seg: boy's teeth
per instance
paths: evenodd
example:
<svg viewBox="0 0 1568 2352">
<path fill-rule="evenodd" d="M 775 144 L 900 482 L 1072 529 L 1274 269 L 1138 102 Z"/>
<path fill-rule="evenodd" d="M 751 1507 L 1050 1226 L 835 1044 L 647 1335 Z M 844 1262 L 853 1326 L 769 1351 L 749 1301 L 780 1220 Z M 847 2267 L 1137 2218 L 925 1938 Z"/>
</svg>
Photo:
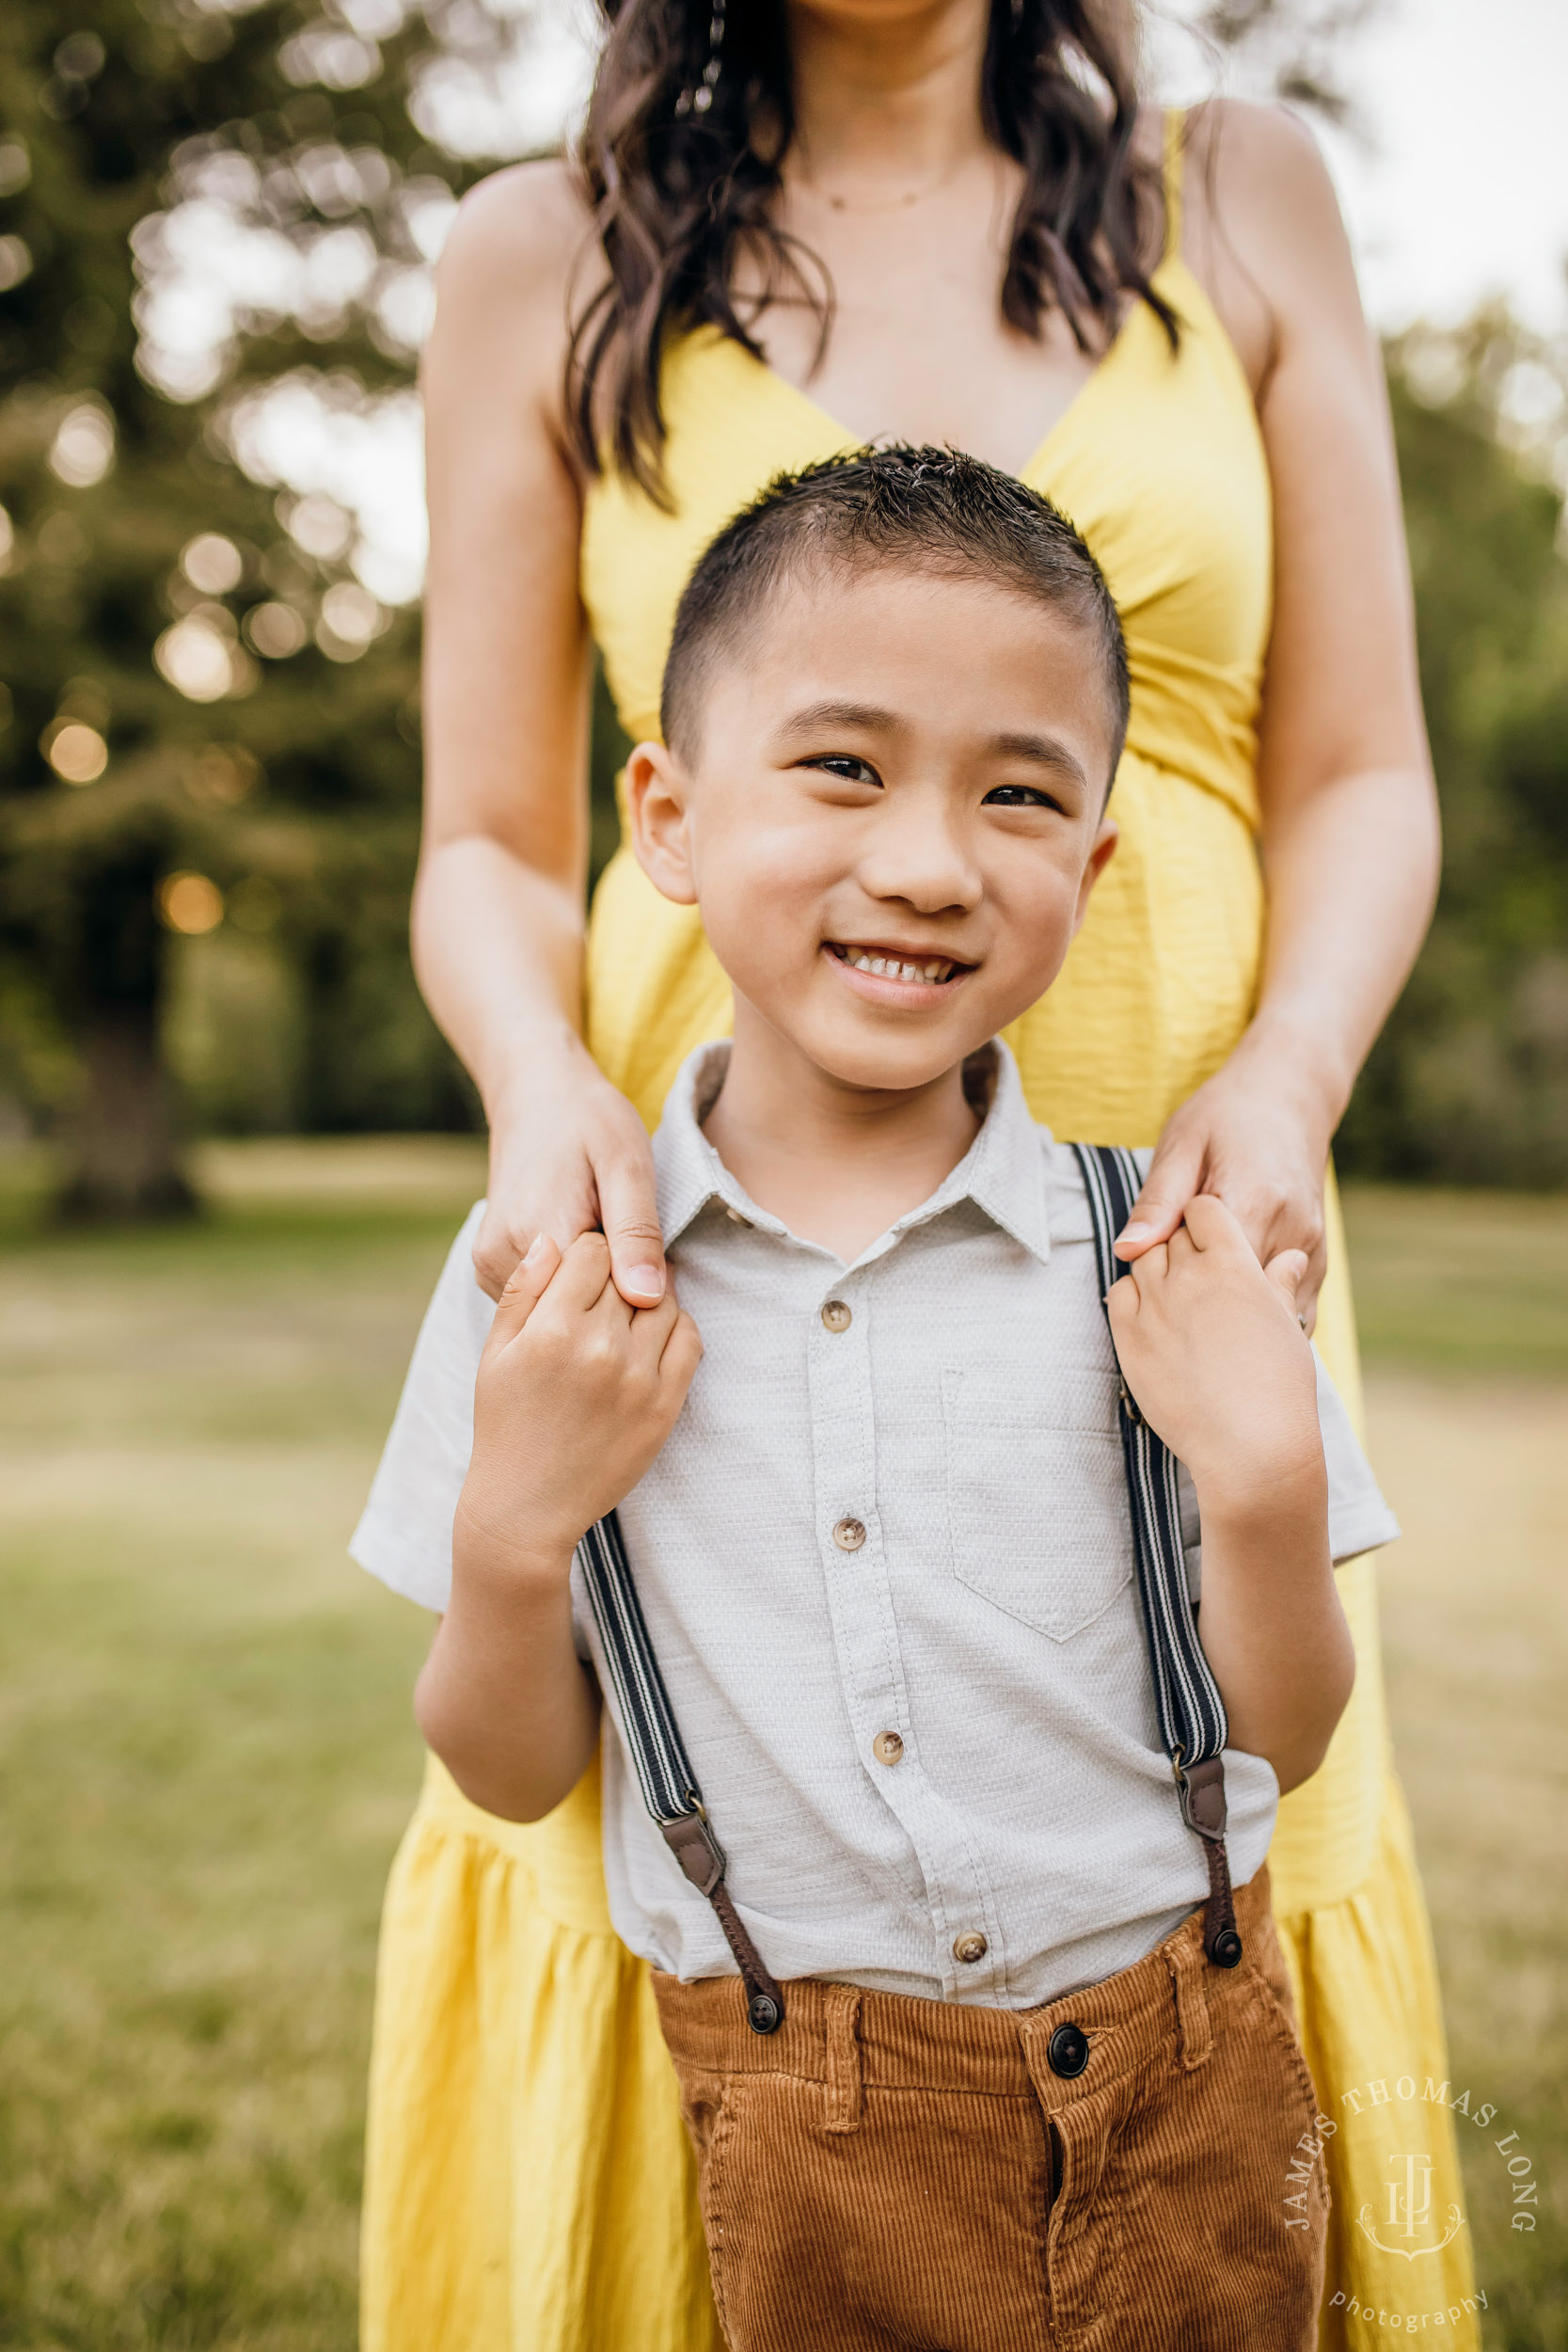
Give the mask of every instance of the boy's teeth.
<svg viewBox="0 0 1568 2352">
<path fill-rule="evenodd" d="M 920 962 L 878 955 L 851 947 L 843 949 L 844 959 L 855 968 L 909 982 L 922 981 L 929 983 L 944 981 L 953 968 L 949 959 L 934 959 Z"/>
</svg>

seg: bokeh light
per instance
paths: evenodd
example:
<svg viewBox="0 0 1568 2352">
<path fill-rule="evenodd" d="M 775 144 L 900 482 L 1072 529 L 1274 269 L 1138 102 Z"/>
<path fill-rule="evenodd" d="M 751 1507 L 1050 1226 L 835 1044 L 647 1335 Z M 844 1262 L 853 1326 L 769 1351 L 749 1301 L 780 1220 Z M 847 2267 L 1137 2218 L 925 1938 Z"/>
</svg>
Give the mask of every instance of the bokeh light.
<svg viewBox="0 0 1568 2352">
<path fill-rule="evenodd" d="M 309 633 L 303 617 L 294 607 L 282 601 L 272 600 L 252 608 L 242 624 L 244 636 L 259 654 L 273 660 L 285 659 L 298 652 L 306 644 Z"/>
<path fill-rule="evenodd" d="M 153 648 L 155 664 L 167 682 L 189 700 L 206 704 L 221 699 L 232 691 L 234 682 L 233 649 L 208 617 L 194 612 L 175 624 L 159 637 Z"/>
<path fill-rule="evenodd" d="M 159 913 L 167 928 L 182 935 L 200 936 L 214 930 L 223 921 L 224 902 L 220 890 L 207 876 L 187 870 L 167 875 L 158 889 Z"/>
<path fill-rule="evenodd" d="M 108 747 L 103 735 L 93 726 L 80 720 L 67 720 L 47 729 L 41 742 L 45 756 L 57 776 L 68 785 L 86 786 L 103 776 L 108 763 Z"/>
<path fill-rule="evenodd" d="M 68 410 L 58 425 L 49 455 L 50 468 L 59 481 L 73 488 L 91 487 L 104 478 L 114 464 L 116 438 L 113 416 L 103 402 L 93 399 L 77 402 Z"/>
<path fill-rule="evenodd" d="M 231 540 L 217 532 L 204 532 L 192 539 L 182 550 L 181 564 L 185 576 L 195 587 L 209 596 L 224 596 L 238 585 L 244 571 L 244 559 Z"/>
</svg>

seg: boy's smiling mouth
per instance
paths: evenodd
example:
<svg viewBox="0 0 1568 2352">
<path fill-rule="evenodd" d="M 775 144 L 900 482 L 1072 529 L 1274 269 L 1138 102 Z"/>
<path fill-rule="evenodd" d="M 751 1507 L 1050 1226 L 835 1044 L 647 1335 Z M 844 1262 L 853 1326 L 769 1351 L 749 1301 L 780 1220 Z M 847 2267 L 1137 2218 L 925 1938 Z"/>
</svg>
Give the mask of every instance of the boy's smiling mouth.
<svg viewBox="0 0 1568 2352">
<path fill-rule="evenodd" d="M 867 981 L 873 984 L 872 993 L 879 995 L 891 988 L 906 1000 L 914 991 L 924 994 L 948 987 L 975 968 L 949 956 L 936 956 L 878 944 L 848 943 L 828 940 L 823 943 L 828 955 L 863 989 Z"/>
</svg>

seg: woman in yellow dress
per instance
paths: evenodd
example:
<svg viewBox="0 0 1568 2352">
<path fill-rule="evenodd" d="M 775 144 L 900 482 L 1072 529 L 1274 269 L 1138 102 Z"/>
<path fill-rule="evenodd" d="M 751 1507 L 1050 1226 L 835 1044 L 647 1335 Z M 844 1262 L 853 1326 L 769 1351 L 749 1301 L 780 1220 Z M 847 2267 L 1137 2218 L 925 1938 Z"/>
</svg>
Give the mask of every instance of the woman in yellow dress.
<svg viewBox="0 0 1568 2352">
<path fill-rule="evenodd" d="M 497 1292 L 533 1233 L 605 1227 L 624 1295 L 649 1299 L 665 1279 L 645 1135 L 687 1051 L 728 1025 L 727 992 L 697 926 L 616 856 L 582 924 L 590 635 L 631 737 L 656 734 L 661 659 L 678 593 L 697 550 L 775 472 L 880 434 L 968 447 L 1050 495 L 1087 535 L 1119 600 L 1131 650 L 1133 719 L 1114 798 L 1122 841 L 1057 989 L 1011 1035 L 1034 1112 L 1063 1136 L 1161 1147 L 1136 1216 L 1150 1242 L 1170 1232 L 1196 1189 L 1222 1193 L 1261 1251 L 1309 1250 L 1321 1345 L 1343 1394 L 1355 1395 L 1354 1342 L 1342 1246 L 1323 1169 L 1352 1080 L 1418 946 L 1434 886 L 1436 822 L 1417 691 L 1398 499 L 1379 372 L 1328 183 L 1308 137 L 1285 115 L 1216 103 L 1183 121 L 1139 103 L 1130 13 L 1116 0 L 614 0 L 580 169 L 549 164 L 498 173 L 467 199 L 444 259 L 425 376 L 432 532 L 425 713 L 430 799 L 414 937 L 424 992 L 481 1088 L 492 1129 L 491 1184 L 476 1269 Z M 365 2352 L 718 2352 L 689 2160 L 644 1972 L 612 1936 L 598 1858 L 596 1779 L 531 1828 L 481 1815 L 433 1764 L 388 1895 L 375 2028 L 364 2245 Z M 1433 1959 L 1384 1721 L 1371 1563 L 1341 1571 L 1360 1662 L 1355 1696 L 1322 1772 L 1284 1804 L 1270 1867 L 1306 2043 L 1325 2114 L 1348 2125 L 1347 2089 L 1444 2074 Z M 1474 2344 L 1465 2234 L 1418 2263 L 1373 2244 L 1408 2130 L 1378 2102 L 1326 2142 L 1336 2206 L 1324 2343 L 1378 2343 L 1377 2311 L 1457 2310 L 1449 2342 Z M 1421 2116 L 1435 2212 L 1459 2199 L 1446 2109 Z"/>
</svg>

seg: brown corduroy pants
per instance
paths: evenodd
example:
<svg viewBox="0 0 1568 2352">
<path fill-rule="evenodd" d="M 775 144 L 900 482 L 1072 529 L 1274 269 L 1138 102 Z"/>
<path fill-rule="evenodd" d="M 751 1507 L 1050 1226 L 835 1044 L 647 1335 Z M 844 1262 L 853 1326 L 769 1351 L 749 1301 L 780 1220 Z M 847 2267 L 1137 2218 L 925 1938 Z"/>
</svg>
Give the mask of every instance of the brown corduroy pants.
<svg viewBox="0 0 1568 2352">
<path fill-rule="evenodd" d="M 1036 2011 L 1003 2011 L 879 1994 L 813 1980 L 788 1984 L 784 2025 L 769 2039 L 750 2032 L 738 1979 L 654 1982 L 699 2160 L 702 2201 L 719 2311 L 732 2352 L 1295 2352 L 1315 2344 L 1327 2211 L 1312 2085 L 1291 2026 L 1289 1991 L 1261 1873 L 1235 1898 L 1245 1957 L 1233 1972 L 1212 1967 L 1202 1951 L 1200 1912 L 1133 1968 Z"/>
</svg>

